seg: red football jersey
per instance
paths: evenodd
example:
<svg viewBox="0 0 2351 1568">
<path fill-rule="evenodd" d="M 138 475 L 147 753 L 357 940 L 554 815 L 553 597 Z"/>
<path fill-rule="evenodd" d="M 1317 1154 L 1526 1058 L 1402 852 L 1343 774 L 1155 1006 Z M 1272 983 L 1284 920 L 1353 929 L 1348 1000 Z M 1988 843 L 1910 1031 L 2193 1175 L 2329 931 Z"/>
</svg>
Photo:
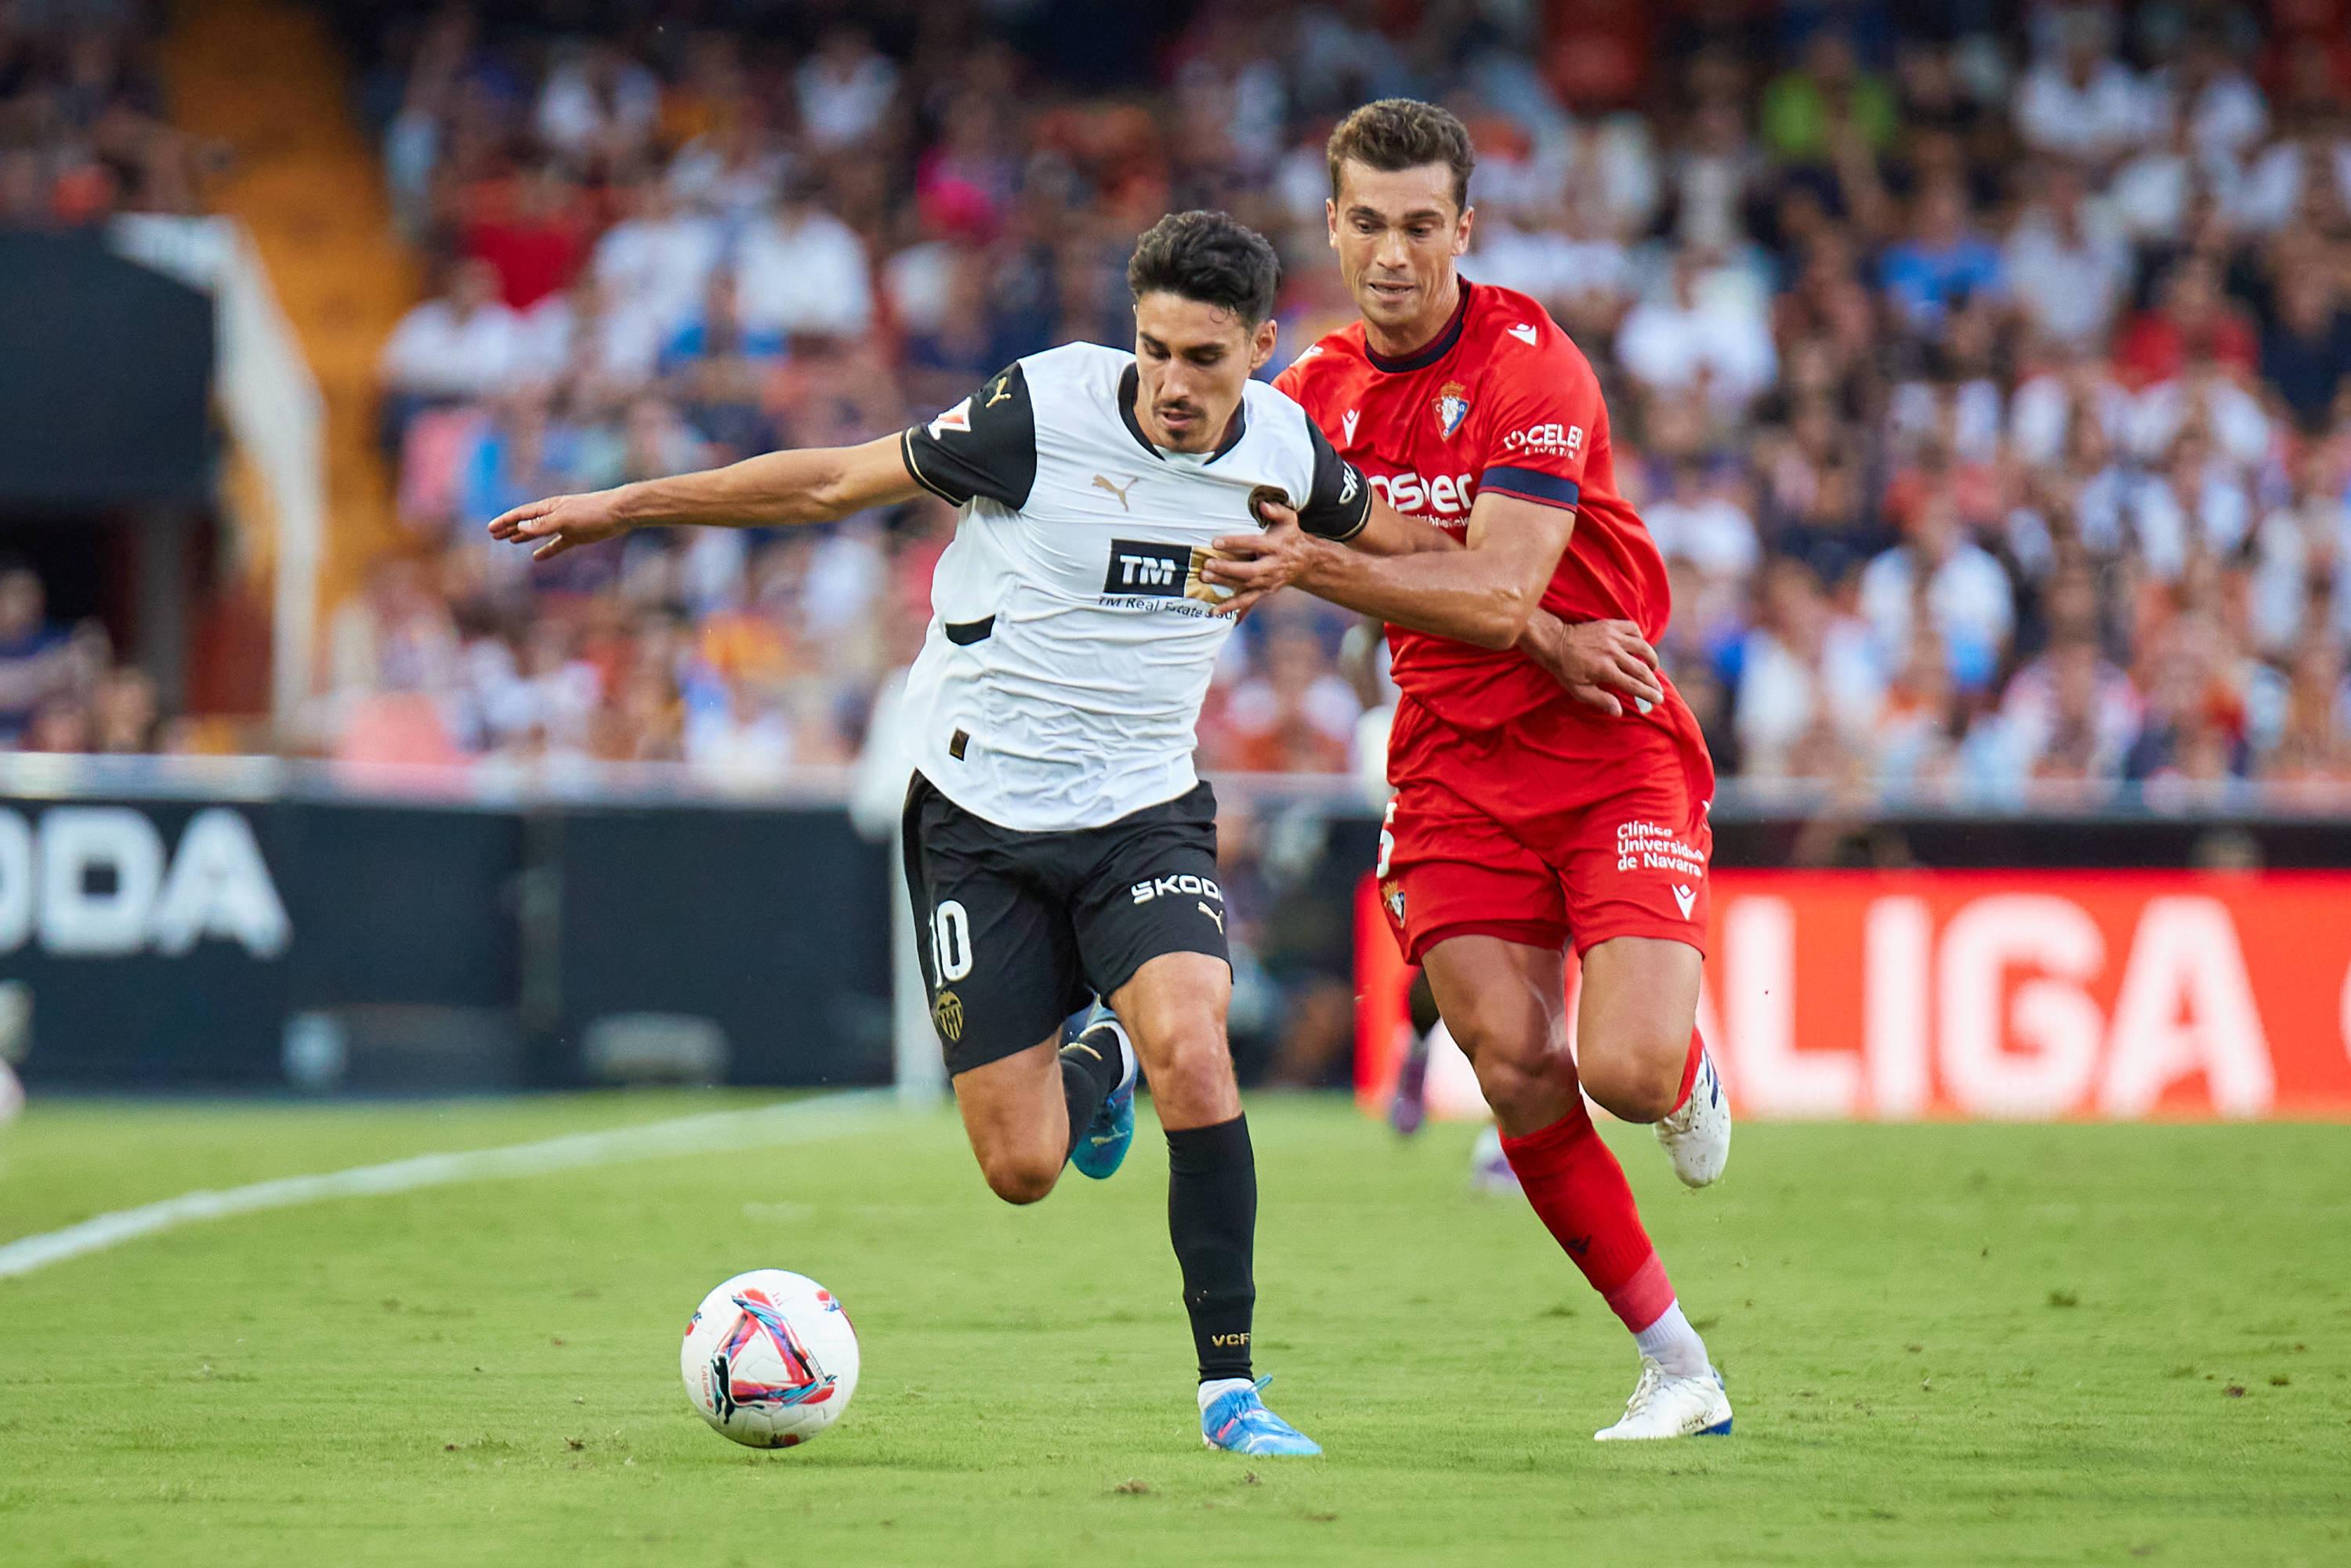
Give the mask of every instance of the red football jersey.
<svg viewBox="0 0 2351 1568">
<path fill-rule="evenodd" d="M 1614 486 L 1607 416 L 1596 378 L 1582 352 L 1534 299 L 1512 290 L 1462 281 L 1462 301 L 1446 329 L 1416 354 L 1395 361 L 1368 349 L 1360 319 L 1308 348 L 1276 381 L 1398 512 L 1424 517 L 1462 538 L 1475 497 L 1487 490 L 1577 512 L 1573 536 L 1541 602 L 1562 621 L 1629 620 L 1654 643 L 1667 628 L 1670 596 L 1665 562 L 1645 527 Z M 1393 676 L 1402 690 L 1451 725 L 1468 728 L 1495 727 L 1565 695 L 1554 681 L 1517 651 L 1499 652 L 1390 625 Z"/>
</svg>

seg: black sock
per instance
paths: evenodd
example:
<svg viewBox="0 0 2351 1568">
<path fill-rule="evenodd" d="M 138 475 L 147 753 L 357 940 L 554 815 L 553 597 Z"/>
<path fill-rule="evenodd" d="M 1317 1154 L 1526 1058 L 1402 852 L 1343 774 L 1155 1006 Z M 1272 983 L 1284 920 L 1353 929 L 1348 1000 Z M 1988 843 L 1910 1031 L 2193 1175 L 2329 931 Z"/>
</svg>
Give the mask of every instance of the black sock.
<svg viewBox="0 0 2351 1568">
<path fill-rule="evenodd" d="M 1257 1187 L 1252 1148 L 1244 1115 L 1220 1124 L 1167 1132 L 1170 1173 L 1168 1209 L 1171 1239 L 1183 1275 L 1184 1298 L 1194 1334 L 1201 1380 L 1251 1376 L 1250 1333 L 1254 1301 L 1253 1246 Z"/>
<path fill-rule="evenodd" d="M 1072 1152 L 1102 1103 L 1116 1088 L 1123 1074 L 1123 1057 L 1106 1029 L 1091 1040 L 1083 1036 L 1061 1049 L 1060 1059 L 1069 1124 L 1069 1147 Z"/>
</svg>

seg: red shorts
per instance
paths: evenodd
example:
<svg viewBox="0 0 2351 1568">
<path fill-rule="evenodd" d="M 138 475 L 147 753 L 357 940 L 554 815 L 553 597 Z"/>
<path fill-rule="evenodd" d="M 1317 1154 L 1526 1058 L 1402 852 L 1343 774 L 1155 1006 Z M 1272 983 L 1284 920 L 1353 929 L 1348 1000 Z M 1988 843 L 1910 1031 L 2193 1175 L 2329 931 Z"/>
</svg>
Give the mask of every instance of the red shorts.
<svg viewBox="0 0 2351 1568">
<path fill-rule="evenodd" d="M 1712 833 L 1707 816 L 1715 778 L 1694 718 L 1675 693 L 1654 716 L 1614 718 L 1568 704 L 1554 705 L 1500 729 L 1468 730 L 1447 726 L 1407 697 L 1400 706 L 1392 737 L 1390 777 L 1397 790 L 1384 824 L 1377 873 L 1384 908 L 1406 961 L 1418 964 L 1435 943 L 1461 935 L 1487 935 L 1541 948 L 1573 945 L 1579 955 L 1615 936 L 1663 937 L 1705 951 Z"/>
</svg>

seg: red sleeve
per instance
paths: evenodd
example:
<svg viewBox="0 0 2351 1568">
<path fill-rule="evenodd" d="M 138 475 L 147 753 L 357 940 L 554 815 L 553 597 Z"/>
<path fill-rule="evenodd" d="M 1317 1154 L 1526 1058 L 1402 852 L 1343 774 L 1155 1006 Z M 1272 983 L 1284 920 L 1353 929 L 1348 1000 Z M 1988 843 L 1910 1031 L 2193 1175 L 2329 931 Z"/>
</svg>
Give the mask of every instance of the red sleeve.
<svg viewBox="0 0 2351 1568">
<path fill-rule="evenodd" d="M 1578 504 L 1589 455 L 1605 435 L 1605 413 L 1597 381 L 1582 353 L 1547 321 L 1542 342 L 1530 351 L 1506 337 L 1491 382 L 1493 391 L 1483 466 L 1477 490 L 1571 509 Z"/>
</svg>

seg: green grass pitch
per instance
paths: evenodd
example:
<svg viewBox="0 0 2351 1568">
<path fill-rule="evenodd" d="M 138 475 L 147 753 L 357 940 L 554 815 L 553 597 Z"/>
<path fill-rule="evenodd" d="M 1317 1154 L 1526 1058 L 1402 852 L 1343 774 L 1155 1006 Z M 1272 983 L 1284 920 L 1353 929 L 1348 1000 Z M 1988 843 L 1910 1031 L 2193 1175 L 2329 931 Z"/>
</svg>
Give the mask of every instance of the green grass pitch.
<svg viewBox="0 0 2351 1568">
<path fill-rule="evenodd" d="M 1323 1460 L 1255 1460 L 1202 1451 L 1164 1211 L 1164 1146 L 1145 1124 L 1125 1172 L 1015 1211 L 986 1195 L 950 1112 L 912 1118 L 882 1107 L 818 1142 L 334 1201 L 192 1226 L 0 1282 L 0 1560 L 7 1563 L 988 1564 L 2351 1562 L 2351 1130 L 2307 1126 L 1744 1126 L 1725 1183 L 1685 1196 L 1641 1129 L 1611 1130 L 1675 1280 L 1731 1381 L 1736 1435 L 1667 1445 L 1594 1446 L 1635 1372 L 1625 1335 L 1521 1206 L 1465 1190 L 1468 1128 L 1440 1127 L 1405 1145 L 1335 1101 L 1259 1097 L 1250 1109 L 1262 1175 L 1258 1356 L 1277 1408 L 1327 1446 Z M 358 1108 L 38 1103 L 0 1138 L 0 1241 L 193 1188 L 649 1121 L 746 1100 L 651 1095 Z M 863 1381 L 843 1422 L 810 1447 L 769 1455 L 734 1448 L 692 1416 L 676 1378 L 676 1340 L 700 1295 L 733 1270 L 770 1264 L 812 1273 L 847 1301 L 864 1341 Z"/>
</svg>

